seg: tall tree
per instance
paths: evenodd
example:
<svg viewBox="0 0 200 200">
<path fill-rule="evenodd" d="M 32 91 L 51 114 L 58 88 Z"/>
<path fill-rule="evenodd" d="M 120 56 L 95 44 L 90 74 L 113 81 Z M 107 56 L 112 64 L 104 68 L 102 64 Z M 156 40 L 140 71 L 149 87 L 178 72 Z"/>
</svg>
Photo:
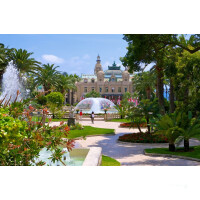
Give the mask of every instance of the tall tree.
<svg viewBox="0 0 200 200">
<path fill-rule="evenodd" d="M 159 101 L 160 111 L 163 115 L 165 112 L 163 91 L 164 93 L 163 84 L 164 74 L 163 69 L 164 69 L 163 65 L 163 61 L 165 54 L 165 48 L 170 42 L 175 41 L 176 35 L 171 35 L 173 34 L 167 35 L 162 34 L 156 35 L 150 34 L 134 35 L 127 34 L 123 36 L 125 37 L 124 38 L 128 43 L 128 48 L 127 46 L 128 51 L 125 57 L 121 58 L 122 63 L 126 66 L 129 66 L 130 71 L 140 71 L 142 70 L 141 65 L 143 63 L 146 65 L 151 63 L 155 63 L 155 67 L 157 74 L 157 81 L 158 97 Z"/>
<path fill-rule="evenodd" d="M 0 83 L 1 83 L 4 71 L 5 71 L 6 67 L 7 66 L 9 61 L 8 57 L 9 53 L 13 50 L 8 48 L 7 48 L 3 45 L 5 44 L 0 43 Z"/>
<path fill-rule="evenodd" d="M 200 79 L 199 75 L 200 65 L 200 52 L 197 52 L 192 54 L 187 51 L 184 50 L 180 56 L 178 57 L 178 61 L 176 62 L 177 72 L 176 78 L 174 84 L 175 82 L 175 89 L 179 102 L 183 102 L 181 107 L 186 111 L 192 110 L 194 112 L 200 111 L 200 110 L 197 105 L 199 105 L 198 100 L 199 102 L 200 86 Z"/>
<path fill-rule="evenodd" d="M 184 35 L 170 34 L 166 35 L 162 34 L 152 35 L 154 34 L 142 35 L 133 35 L 127 34 L 123 37 L 128 43 L 127 51 L 128 50 L 126 55 L 121 59 L 124 65 L 130 67 L 130 71 L 139 71 L 142 69 L 141 66 L 142 62 L 146 65 L 150 63 L 156 63 L 155 67 L 157 74 L 157 83 L 158 95 L 160 110 L 163 115 L 164 111 L 164 107 L 163 86 L 164 72 L 165 66 L 164 59 L 168 54 L 168 50 L 169 46 L 172 48 L 176 48 L 182 51 L 184 50 L 191 54 L 193 54 L 200 50 L 200 34 L 196 34 L 188 36 Z M 185 91 L 185 96 L 187 96 L 188 90 Z M 173 84 L 171 88 L 173 90 Z M 170 81 L 173 83 L 173 80 Z M 173 92 L 170 93 L 173 94 Z"/>
<path fill-rule="evenodd" d="M 44 64 L 42 68 L 39 70 L 38 70 L 36 75 L 35 76 L 35 86 L 37 86 L 42 85 L 44 89 L 45 92 L 49 92 L 52 87 L 56 88 L 58 86 L 59 82 L 60 73 L 61 72 L 57 71 L 58 66 L 54 66 L 54 64 Z"/>
<path fill-rule="evenodd" d="M 30 72 L 35 73 L 40 67 L 40 65 L 41 63 L 37 61 L 33 58 L 31 58 L 32 52 L 28 52 L 27 50 L 19 49 L 13 49 L 13 50 L 9 55 L 9 60 L 12 60 L 13 62 L 16 66 L 20 72 L 21 73 L 28 73 Z"/>
<path fill-rule="evenodd" d="M 140 95 L 141 97 L 141 99 L 150 99 L 153 93 L 154 93 L 155 87 L 155 82 L 156 78 L 155 74 L 149 71 L 147 72 L 145 72 L 139 73 L 135 75 L 133 80 L 135 88 L 135 90 L 139 97 Z"/>
<path fill-rule="evenodd" d="M 77 75 L 76 74 L 72 75 L 73 74 L 69 75 L 65 72 L 61 74 L 59 74 L 58 84 L 56 90 L 62 93 L 63 94 L 64 94 L 69 90 L 76 90 L 76 85 L 74 84 L 80 80 L 80 77 Z"/>
</svg>

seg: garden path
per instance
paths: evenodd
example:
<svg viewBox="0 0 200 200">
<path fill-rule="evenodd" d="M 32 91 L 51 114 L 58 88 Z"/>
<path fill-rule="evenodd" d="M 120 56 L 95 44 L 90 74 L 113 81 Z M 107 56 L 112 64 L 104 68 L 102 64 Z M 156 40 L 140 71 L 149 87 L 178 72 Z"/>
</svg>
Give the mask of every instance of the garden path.
<svg viewBox="0 0 200 200">
<path fill-rule="evenodd" d="M 144 155 L 144 149 L 149 148 L 157 148 L 168 147 L 168 144 L 144 144 L 128 143 L 120 142 L 117 140 L 119 136 L 128 133 L 138 132 L 138 129 L 119 128 L 120 122 L 115 122 L 95 121 L 93 125 L 90 121 L 80 121 L 81 124 L 95 127 L 104 128 L 108 128 L 115 129 L 116 135 L 108 135 L 87 137 L 85 140 L 83 139 L 76 140 L 75 148 L 84 147 L 84 148 L 89 147 L 102 147 L 102 154 L 112 157 L 121 163 L 122 166 L 200 166 L 200 162 L 193 161 L 184 159 L 174 158 L 160 157 L 148 156 Z M 200 145 L 200 140 L 190 140 L 190 145 Z M 51 125 L 57 125 L 61 122 L 52 122 Z"/>
<path fill-rule="evenodd" d="M 127 133 L 138 132 L 138 129 L 119 128 L 119 122 L 113 122 L 97 121 L 93 124 L 89 121 L 79 121 L 83 125 L 87 125 L 95 127 L 104 128 L 110 128 L 115 129 L 116 135 L 112 136 L 113 135 L 105 136 L 98 136 L 88 137 L 84 140 L 82 139 L 76 141 L 83 147 L 96 147 L 94 146 L 102 147 L 102 152 L 103 154 L 114 158 L 120 162 L 122 166 L 131 166 L 135 165 L 144 166 L 196 166 L 200 165 L 200 162 L 193 161 L 189 160 L 174 158 L 159 157 L 147 156 L 143 153 L 144 149 L 149 148 L 164 147 L 168 147 L 168 144 L 144 144 L 126 143 L 118 142 L 117 140 L 120 135 Z M 191 140 L 190 143 L 192 145 L 200 145 L 200 141 L 196 140 Z"/>
</svg>

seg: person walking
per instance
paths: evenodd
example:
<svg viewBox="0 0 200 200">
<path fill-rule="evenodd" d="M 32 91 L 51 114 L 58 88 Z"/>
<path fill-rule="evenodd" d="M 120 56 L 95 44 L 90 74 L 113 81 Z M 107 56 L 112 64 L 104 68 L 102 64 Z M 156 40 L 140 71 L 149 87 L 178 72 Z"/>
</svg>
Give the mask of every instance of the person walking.
<svg viewBox="0 0 200 200">
<path fill-rule="evenodd" d="M 94 125 L 94 112 L 92 110 L 91 116 L 91 120 Z"/>
<path fill-rule="evenodd" d="M 80 110 L 80 120 L 82 120 L 82 114 L 83 116 L 82 110 Z"/>
</svg>

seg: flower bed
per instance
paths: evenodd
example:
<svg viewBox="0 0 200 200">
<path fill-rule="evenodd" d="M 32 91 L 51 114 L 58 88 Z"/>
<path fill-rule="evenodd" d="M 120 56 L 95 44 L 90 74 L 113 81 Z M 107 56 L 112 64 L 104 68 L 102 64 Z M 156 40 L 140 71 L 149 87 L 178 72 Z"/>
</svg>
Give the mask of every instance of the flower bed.
<svg viewBox="0 0 200 200">
<path fill-rule="evenodd" d="M 118 140 L 121 141 L 125 142 L 138 143 L 168 143 L 168 141 L 166 137 L 162 135 L 155 135 L 151 133 L 152 134 L 146 133 L 135 133 L 131 134 L 125 134 L 121 136 L 119 136 Z"/>
<path fill-rule="evenodd" d="M 137 128 L 137 124 L 132 122 L 127 122 L 129 123 L 124 123 L 120 124 L 120 127 L 130 127 Z M 142 123 L 141 122 L 140 127 L 147 127 L 147 124 L 146 123 Z"/>
</svg>

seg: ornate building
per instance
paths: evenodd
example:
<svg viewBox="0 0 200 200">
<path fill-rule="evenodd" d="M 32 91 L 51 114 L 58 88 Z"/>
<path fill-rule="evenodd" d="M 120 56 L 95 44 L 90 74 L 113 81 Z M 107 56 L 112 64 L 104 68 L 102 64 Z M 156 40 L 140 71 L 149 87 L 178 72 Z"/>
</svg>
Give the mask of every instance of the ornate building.
<svg viewBox="0 0 200 200">
<path fill-rule="evenodd" d="M 132 80 L 133 76 L 129 73 L 127 69 L 125 69 L 125 71 L 121 70 L 121 67 L 116 65 L 114 61 L 113 66 L 108 66 L 107 70 L 103 71 L 101 63 L 100 56 L 98 55 L 93 75 L 82 74 L 81 77 L 81 81 L 77 83 L 76 82 L 77 90 L 74 94 L 73 101 L 75 102 L 79 102 L 85 95 L 85 94 L 94 90 L 100 93 L 103 98 L 107 98 L 108 99 L 117 101 L 117 100 L 120 96 L 120 100 L 121 98 L 124 93 L 127 92 L 133 93 L 133 87 Z"/>
</svg>

